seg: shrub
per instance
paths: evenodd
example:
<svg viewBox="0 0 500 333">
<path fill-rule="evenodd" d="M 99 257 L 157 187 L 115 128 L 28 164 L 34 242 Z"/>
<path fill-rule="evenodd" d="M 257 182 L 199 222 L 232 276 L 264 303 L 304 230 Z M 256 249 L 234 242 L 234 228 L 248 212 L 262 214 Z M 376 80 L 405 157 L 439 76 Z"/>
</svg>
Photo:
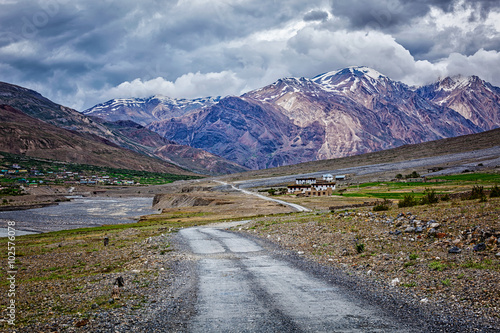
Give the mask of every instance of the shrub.
<svg viewBox="0 0 500 333">
<path fill-rule="evenodd" d="M 414 196 L 410 194 L 408 194 L 404 196 L 403 200 L 401 200 L 398 202 L 398 206 L 399 208 L 408 207 L 412 207 L 418 205 L 418 200 L 414 198 Z"/>
<path fill-rule="evenodd" d="M 442 263 L 438 261 L 434 261 L 428 264 L 428 265 L 431 270 L 443 271 L 447 266 L 445 263 Z"/>
<path fill-rule="evenodd" d="M 402 179 L 403 177 L 404 176 L 400 173 L 396 175 L 395 178 L 398 179 Z"/>
<path fill-rule="evenodd" d="M 373 211 L 385 211 L 389 210 L 391 204 L 393 203 L 390 200 L 386 199 L 384 199 L 384 201 L 374 206 Z"/>
<path fill-rule="evenodd" d="M 480 199 L 484 197 L 484 190 L 483 186 L 474 185 L 472 189 L 471 193 L 467 199 L 469 200 Z"/>
<path fill-rule="evenodd" d="M 500 187 L 499 189 L 498 185 L 495 185 L 491 190 L 490 194 L 490 198 L 496 197 L 500 197 Z"/>
<path fill-rule="evenodd" d="M 405 178 L 419 178 L 420 176 L 420 174 L 415 171 L 412 172 L 412 173 L 405 176 Z"/>
<path fill-rule="evenodd" d="M 421 199 L 421 203 L 422 205 L 427 204 L 433 204 L 438 202 L 439 200 L 438 196 L 436 195 L 435 190 L 431 189 L 427 189 L 424 191 L 424 195 Z"/>
<path fill-rule="evenodd" d="M 449 194 L 445 194 L 441 196 L 440 199 L 442 201 L 449 201 L 450 199 L 450 198 Z"/>
<path fill-rule="evenodd" d="M 363 243 L 357 243 L 356 246 L 356 250 L 359 254 L 360 253 L 364 252 L 365 248 L 365 244 Z"/>
</svg>

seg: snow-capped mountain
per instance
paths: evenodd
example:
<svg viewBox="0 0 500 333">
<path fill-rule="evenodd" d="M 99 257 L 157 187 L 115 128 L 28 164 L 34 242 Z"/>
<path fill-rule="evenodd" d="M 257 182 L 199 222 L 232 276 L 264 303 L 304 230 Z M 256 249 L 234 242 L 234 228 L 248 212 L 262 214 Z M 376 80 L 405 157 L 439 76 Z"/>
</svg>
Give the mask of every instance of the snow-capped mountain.
<svg viewBox="0 0 500 333">
<path fill-rule="evenodd" d="M 159 95 L 146 98 L 128 98 L 114 99 L 98 105 L 83 111 L 84 115 L 98 117 L 110 121 L 127 120 L 131 120 L 144 126 L 154 121 L 181 116 L 194 110 L 213 105 L 219 101 L 221 97 L 211 97 L 192 99 L 177 99 Z"/>
<path fill-rule="evenodd" d="M 488 130 L 500 127 L 500 88 L 493 86 L 476 76 L 467 77 L 461 76 L 443 78 L 435 83 L 418 88 L 417 92 L 421 96 L 439 105 L 451 108 L 483 129 Z"/>
<path fill-rule="evenodd" d="M 266 168 L 308 161 L 346 156 L 391 148 L 406 144 L 410 144 L 475 133 L 500 126 L 499 115 L 499 89 L 475 77 L 458 80 L 451 79 L 418 89 L 413 89 L 370 68 L 361 66 L 347 68 L 322 74 L 311 78 L 284 78 L 238 97 L 234 96 L 223 98 L 212 104 L 172 117 L 167 117 L 151 122 L 147 127 L 168 139 L 178 143 L 200 148 L 252 169 Z"/>
</svg>

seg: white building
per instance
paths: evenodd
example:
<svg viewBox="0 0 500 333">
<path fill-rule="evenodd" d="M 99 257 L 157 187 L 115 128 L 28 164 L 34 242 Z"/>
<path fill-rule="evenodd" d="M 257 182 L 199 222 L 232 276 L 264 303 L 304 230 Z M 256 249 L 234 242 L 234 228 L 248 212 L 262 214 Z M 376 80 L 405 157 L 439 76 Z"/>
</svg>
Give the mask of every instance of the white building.
<svg viewBox="0 0 500 333">
<path fill-rule="evenodd" d="M 308 178 L 298 178 L 296 179 L 296 183 L 297 185 L 310 184 L 315 184 L 316 182 L 316 178 L 312 177 Z"/>
<path fill-rule="evenodd" d="M 332 174 L 326 174 L 322 176 L 323 181 L 330 182 L 331 182 L 335 179 L 334 178 Z"/>
</svg>

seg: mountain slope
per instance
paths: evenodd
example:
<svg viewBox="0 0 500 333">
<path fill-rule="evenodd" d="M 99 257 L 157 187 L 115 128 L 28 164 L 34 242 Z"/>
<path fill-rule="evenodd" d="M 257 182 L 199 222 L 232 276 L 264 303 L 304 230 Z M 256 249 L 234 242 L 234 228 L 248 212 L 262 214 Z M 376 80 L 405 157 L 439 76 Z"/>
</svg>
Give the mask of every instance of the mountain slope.
<svg viewBox="0 0 500 333">
<path fill-rule="evenodd" d="M 439 105 L 445 106 L 458 112 L 464 117 L 483 129 L 488 130 L 500 127 L 500 88 L 495 87 L 476 76 L 467 77 L 457 76 L 455 77 L 447 77 L 435 83 L 417 89 L 417 93 L 421 96 Z"/>
<path fill-rule="evenodd" d="M 237 174 L 231 175 L 225 178 L 229 181 L 233 181 L 253 179 L 262 179 L 274 177 L 321 172 L 328 170 L 350 168 L 368 165 L 382 164 L 402 162 L 442 156 L 453 154 L 463 154 L 463 160 L 458 160 L 457 164 L 461 164 L 468 163 L 477 165 L 479 162 L 474 157 L 475 151 L 492 149 L 500 147 L 500 128 L 479 133 L 443 139 L 416 144 L 406 145 L 386 150 L 351 156 L 333 159 L 313 161 L 293 165 L 289 165 L 271 169 L 251 171 L 241 174 Z M 444 168 L 453 167 L 453 163 L 448 164 L 444 158 L 441 163 L 427 165 L 430 167 L 442 166 Z M 499 156 L 491 155 L 488 159 L 495 159 Z M 396 172 L 391 175 L 395 176 Z M 410 172 L 414 170 L 406 170 Z"/>
<path fill-rule="evenodd" d="M 125 136 L 144 146 L 146 149 L 150 149 L 153 155 L 176 165 L 184 167 L 190 170 L 201 174 L 212 175 L 219 175 L 231 173 L 248 171 L 248 169 L 226 159 L 196 148 L 186 145 L 180 145 L 173 141 L 168 140 L 156 133 L 151 131 L 143 126 L 131 121 L 118 121 L 114 122 L 105 122 L 108 127 L 118 131 Z"/>
<path fill-rule="evenodd" d="M 316 122 L 304 128 L 295 125 L 285 116 L 278 111 L 270 108 L 264 108 L 257 104 L 248 102 L 241 98 L 235 97 L 228 97 L 223 99 L 216 105 L 182 117 L 152 123 L 148 128 L 176 142 L 203 149 L 249 168 L 266 168 L 277 165 L 283 165 L 307 160 L 307 156 L 316 152 L 323 140 L 323 134 Z"/>
<path fill-rule="evenodd" d="M 193 175 L 192 173 L 171 164 L 166 163 L 158 159 L 150 158 L 122 148 L 100 137 L 91 135 L 81 135 L 75 131 L 66 130 L 32 117 L 8 105 L 0 105 L 0 150 L 16 154 L 23 154 L 34 157 L 48 158 L 73 163 L 88 164 L 118 168 L 170 173 L 175 174 Z"/>
</svg>

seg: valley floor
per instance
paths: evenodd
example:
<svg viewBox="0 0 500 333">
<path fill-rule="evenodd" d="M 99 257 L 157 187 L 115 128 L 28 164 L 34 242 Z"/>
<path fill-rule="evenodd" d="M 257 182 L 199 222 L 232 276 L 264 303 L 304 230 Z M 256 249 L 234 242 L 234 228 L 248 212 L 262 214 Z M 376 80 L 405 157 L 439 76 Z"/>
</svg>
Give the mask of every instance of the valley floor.
<svg viewBox="0 0 500 333">
<path fill-rule="evenodd" d="M 325 208 L 335 197 L 324 203 L 302 202 L 307 207 L 318 208 L 311 212 L 292 213 L 289 208 L 243 195 L 213 183 L 193 182 L 182 186 L 162 188 L 156 204 L 162 214 L 146 217 L 138 223 L 24 236 L 16 240 L 18 269 L 17 282 L 18 321 L 15 329 L 6 325 L 0 328 L 18 332 L 49 331 L 75 332 L 156 331 L 185 331 L 195 311 L 198 283 L 196 269 L 197 258 L 192 256 L 185 241 L 175 232 L 183 228 L 225 220 L 230 221 L 253 220 L 233 229 L 278 254 L 295 260 L 305 266 L 313 265 L 322 274 L 334 274 L 353 286 L 364 286 L 368 293 L 393 300 L 401 307 L 421 311 L 437 325 L 429 331 L 471 332 L 475 331 L 494 332 L 500 325 L 499 311 L 500 305 L 500 271 L 499 244 L 500 198 L 489 198 L 485 201 L 454 199 L 436 204 L 402 208 L 391 207 L 387 212 L 373 212 L 372 207 L 345 208 L 332 212 Z M 363 199 L 348 197 L 342 200 L 353 203 Z M 0 284 L 0 292 L 6 294 L 8 284 Z M 124 285 L 117 287 L 119 277 L 123 277 Z M 459 253 L 449 253 L 454 246 L 460 249 Z M 109 238 L 109 245 L 103 245 L 104 236 Z"/>
</svg>

